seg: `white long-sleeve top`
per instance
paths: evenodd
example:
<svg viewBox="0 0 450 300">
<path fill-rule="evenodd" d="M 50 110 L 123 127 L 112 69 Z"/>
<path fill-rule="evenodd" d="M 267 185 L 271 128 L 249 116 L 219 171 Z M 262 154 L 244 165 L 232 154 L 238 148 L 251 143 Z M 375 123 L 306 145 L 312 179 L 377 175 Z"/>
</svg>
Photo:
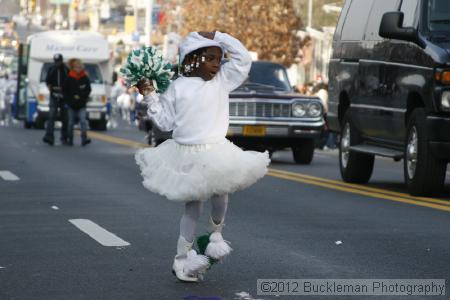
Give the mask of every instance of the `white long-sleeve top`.
<svg viewBox="0 0 450 300">
<path fill-rule="evenodd" d="M 248 76 L 252 60 L 250 54 L 240 41 L 225 33 L 216 32 L 214 38 L 221 46 L 224 51 L 229 53 L 230 61 L 222 65 L 219 72 L 212 80 L 206 81 L 199 77 L 180 77 L 171 83 L 166 92 L 160 95 L 153 93 L 143 99 L 148 102 L 148 114 L 156 126 L 163 131 L 173 131 L 172 137 L 179 144 L 204 144 L 215 143 L 225 138 L 229 124 L 229 93 L 243 83 Z"/>
</svg>

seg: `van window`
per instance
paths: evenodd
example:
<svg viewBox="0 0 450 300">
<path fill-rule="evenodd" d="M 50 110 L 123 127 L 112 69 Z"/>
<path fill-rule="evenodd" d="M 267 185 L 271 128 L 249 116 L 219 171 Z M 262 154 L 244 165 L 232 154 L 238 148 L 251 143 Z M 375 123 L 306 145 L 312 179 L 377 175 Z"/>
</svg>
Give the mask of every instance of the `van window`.
<svg viewBox="0 0 450 300">
<path fill-rule="evenodd" d="M 94 64 L 83 64 L 85 68 L 85 72 L 86 72 L 89 78 L 91 83 L 95 84 L 99 84 L 103 83 L 103 81 L 101 73 L 99 68 L 98 65 Z M 54 63 L 44 63 L 44 64 L 41 70 L 40 81 L 41 82 L 45 82 L 45 81 L 48 71 L 53 64 Z"/>
<path fill-rule="evenodd" d="M 347 14 L 342 33 L 342 40 L 353 41 L 358 41 L 363 39 L 364 34 L 368 17 L 374 0 L 352 0 L 349 10 Z"/>
<path fill-rule="evenodd" d="M 446 0 L 429 0 L 428 5 L 428 17 L 429 29 L 432 31 L 450 31 L 450 1 Z"/>
<path fill-rule="evenodd" d="M 341 35 L 343 24 L 346 18 L 349 6 L 351 2 L 351 0 L 346 0 L 348 1 L 345 1 L 344 5 L 341 11 L 334 35 L 333 40 L 339 40 Z"/>
<path fill-rule="evenodd" d="M 365 38 L 367 40 L 379 40 L 383 39 L 379 36 L 379 30 L 382 18 L 384 13 L 392 11 L 397 11 L 399 6 L 399 0 L 377 0 L 373 3 L 368 22 L 367 27 Z"/>
<path fill-rule="evenodd" d="M 402 3 L 401 10 L 404 14 L 403 27 L 416 27 L 416 21 L 417 11 L 419 0 L 403 0 Z"/>
</svg>

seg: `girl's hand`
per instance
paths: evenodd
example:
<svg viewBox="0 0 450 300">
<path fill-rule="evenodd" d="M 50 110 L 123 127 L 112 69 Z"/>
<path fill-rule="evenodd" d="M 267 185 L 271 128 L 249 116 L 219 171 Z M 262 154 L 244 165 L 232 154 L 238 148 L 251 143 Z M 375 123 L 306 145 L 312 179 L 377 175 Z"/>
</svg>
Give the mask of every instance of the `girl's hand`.
<svg viewBox="0 0 450 300">
<path fill-rule="evenodd" d="M 205 37 L 205 38 L 213 40 L 215 35 L 215 31 L 213 32 L 198 32 L 201 36 Z"/>
<path fill-rule="evenodd" d="M 147 78 L 142 78 L 136 85 L 136 86 L 138 89 L 140 94 L 144 95 L 142 96 L 146 96 L 148 95 L 154 91 L 154 88 L 151 81 Z"/>
</svg>

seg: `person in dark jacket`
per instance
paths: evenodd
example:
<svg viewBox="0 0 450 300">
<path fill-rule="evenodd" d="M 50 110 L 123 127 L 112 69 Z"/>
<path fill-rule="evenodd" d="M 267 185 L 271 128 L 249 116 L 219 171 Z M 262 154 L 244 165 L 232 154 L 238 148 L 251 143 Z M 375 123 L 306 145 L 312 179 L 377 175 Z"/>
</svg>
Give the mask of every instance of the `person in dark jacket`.
<svg viewBox="0 0 450 300">
<path fill-rule="evenodd" d="M 54 145 L 54 123 L 56 119 L 58 111 L 59 110 L 62 122 L 61 135 L 61 142 L 66 145 L 67 141 L 67 111 L 63 99 L 62 89 L 67 78 L 69 70 L 63 62 L 63 56 L 60 54 L 54 54 L 54 65 L 49 68 L 45 81 L 50 92 L 49 107 L 49 115 L 46 127 L 46 133 L 42 140 L 50 145 Z"/>
<path fill-rule="evenodd" d="M 63 90 L 64 98 L 68 106 L 68 129 L 67 133 L 68 141 L 68 145 L 73 145 L 73 128 L 77 117 L 79 119 L 81 134 L 81 145 L 84 146 L 90 143 L 91 141 L 87 136 L 87 118 L 86 107 L 91 91 L 90 79 L 85 72 L 81 60 L 77 59 L 73 59 L 69 60 L 69 70 L 68 77 L 64 85 Z"/>
</svg>

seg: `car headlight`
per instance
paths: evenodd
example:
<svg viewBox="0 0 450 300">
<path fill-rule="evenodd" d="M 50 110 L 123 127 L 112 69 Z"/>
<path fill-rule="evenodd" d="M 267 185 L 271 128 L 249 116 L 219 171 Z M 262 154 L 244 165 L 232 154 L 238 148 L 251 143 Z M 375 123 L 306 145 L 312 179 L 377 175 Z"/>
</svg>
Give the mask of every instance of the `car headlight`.
<svg viewBox="0 0 450 300">
<path fill-rule="evenodd" d="M 443 110 L 450 110 L 450 91 L 446 91 L 442 93 L 441 102 L 441 106 Z"/>
<path fill-rule="evenodd" d="M 292 110 L 293 116 L 298 117 L 302 117 L 306 114 L 306 110 L 304 104 L 300 103 L 294 103 L 292 106 Z"/>
<path fill-rule="evenodd" d="M 308 107 L 307 114 L 308 112 L 308 116 L 313 117 L 318 117 L 322 115 L 322 108 L 320 104 L 318 103 L 311 103 Z"/>
</svg>

